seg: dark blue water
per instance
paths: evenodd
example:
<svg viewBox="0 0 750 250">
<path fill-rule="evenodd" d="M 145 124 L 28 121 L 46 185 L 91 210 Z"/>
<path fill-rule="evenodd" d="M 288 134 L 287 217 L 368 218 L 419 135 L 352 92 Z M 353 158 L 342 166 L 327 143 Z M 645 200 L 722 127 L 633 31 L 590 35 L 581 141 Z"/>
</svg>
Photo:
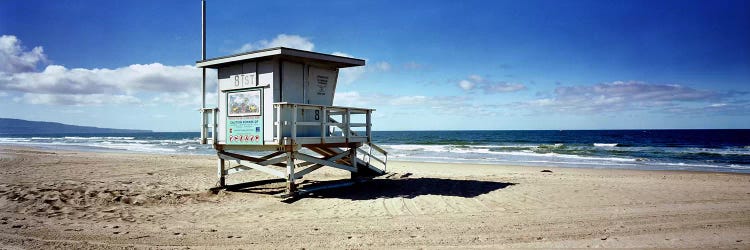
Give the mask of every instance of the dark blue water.
<svg viewBox="0 0 750 250">
<path fill-rule="evenodd" d="M 374 142 L 389 150 L 389 160 L 441 162 L 460 162 L 498 164 L 599 168 L 617 168 L 679 170 L 690 170 L 750 173 L 750 130 L 585 130 L 557 131 L 546 130 L 538 131 L 373 131 Z M 114 151 L 182 154 L 214 154 L 210 146 L 197 144 L 199 134 L 191 132 L 175 133 L 158 132 L 160 133 L 28 135 L 0 135 L 0 144 L 10 144 L 27 145 L 45 148 L 99 151 Z"/>
<path fill-rule="evenodd" d="M 507 163 L 576 166 L 590 165 L 598 167 L 605 166 L 627 168 L 704 170 L 747 172 L 750 165 L 750 130 L 587 130 L 555 131 L 545 130 L 539 131 L 393 131 L 373 133 L 377 143 L 389 145 L 404 157 L 427 160 L 431 157 L 438 159 L 445 156 L 463 160 L 481 159 L 486 161 Z"/>
<path fill-rule="evenodd" d="M 583 145 L 597 143 L 617 142 L 619 147 L 690 147 L 711 148 L 742 147 L 750 145 L 750 130 L 568 130 L 525 130 L 521 131 L 377 131 L 373 133 L 374 140 L 382 144 L 411 144 L 444 145 L 448 144 L 463 145 L 486 145 L 526 143 L 535 144 L 554 144 L 558 143 Z"/>
</svg>

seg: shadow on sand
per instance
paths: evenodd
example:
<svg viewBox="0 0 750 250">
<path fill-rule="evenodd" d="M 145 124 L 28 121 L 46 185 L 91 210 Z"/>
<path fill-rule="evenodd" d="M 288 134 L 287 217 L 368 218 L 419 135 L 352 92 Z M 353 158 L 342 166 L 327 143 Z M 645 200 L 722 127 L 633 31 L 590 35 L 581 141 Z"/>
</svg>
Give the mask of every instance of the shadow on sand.
<svg viewBox="0 0 750 250">
<path fill-rule="evenodd" d="M 228 185 L 224 188 L 212 188 L 211 191 L 216 193 L 220 190 L 224 189 L 228 191 L 235 192 L 254 193 L 271 195 L 275 195 L 280 194 L 284 192 L 284 187 L 285 179 L 279 178 L 271 179 L 255 181 L 240 183 L 236 184 Z"/>
<path fill-rule="evenodd" d="M 369 200 L 381 198 L 406 198 L 410 199 L 422 195 L 431 195 L 450 196 L 470 198 L 515 185 L 515 183 L 495 182 L 490 181 L 445 179 L 435 178 L 404 178 L 402 179 L 374 179 L 351 186 L 333 189 L 326 189 L 317 191 L 308 195 L 308 197 L 315 198 L 334 198 L 356 200 Z"/>
<path fill-rule="evenodd" d="M 328 198 L 358 200 L 369 200 L 381 198 L 412 198 L 423 195 L 431 195 L 450 196 L 470 198 L 508 187 L 517 184 L 513 183 L 472 180 L 463 180 L 432 178 L 401 178 L 397 179 L 374 179 L 347 186 L 317 190 L 288 201 L 294 202 L 300 198 Z M 281 194 L 284 190 L 282 186 L 284 179 L 270 179 L 227 186 L 227 191 L 269 194 Z M 334 186 L 348 183 L 348 180 L 340 180 L 336 181 L 304 181 L 301 186 L 302 189 L 324 186 Z"/>
</svg>

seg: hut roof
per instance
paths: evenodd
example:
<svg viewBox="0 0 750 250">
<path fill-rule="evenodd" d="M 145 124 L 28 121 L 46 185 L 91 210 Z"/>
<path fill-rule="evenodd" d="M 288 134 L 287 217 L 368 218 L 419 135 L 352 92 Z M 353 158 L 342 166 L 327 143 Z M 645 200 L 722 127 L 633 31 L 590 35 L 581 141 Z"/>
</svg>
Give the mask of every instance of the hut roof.
<svg viewBox="0 0 750 250">
<path fill-rule="evenodd" d="M 196 66 L 200 68 L 218 68 L 226 65 L 244 62 L 259 61 L 270 58 L 277 57 L 288 60 L 293 61 L 310 62 L 334 67 L 338 68 L 342 68 L 365 65 L 365 61 L 360 59 L 333 55 L 282 47 L 271 48 L 247 52 L 204 60 L 196 62 Z"/>
</svg>

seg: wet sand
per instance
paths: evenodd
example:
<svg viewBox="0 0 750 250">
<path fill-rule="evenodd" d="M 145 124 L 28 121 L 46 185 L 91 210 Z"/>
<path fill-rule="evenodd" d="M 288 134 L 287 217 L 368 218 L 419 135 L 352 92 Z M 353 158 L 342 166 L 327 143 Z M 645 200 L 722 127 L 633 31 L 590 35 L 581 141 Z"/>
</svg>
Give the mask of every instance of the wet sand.
<svg viewBox="0 0 750 250">
<path fill-rule="evenodd" d="M 39 150 L 23 147 L 1 146 L 0 151 L 0 249 L 75 248 L 213 248 L 410 248 L 631 247 L 750 248 L 750 175 L 703 172 L 552 168 L 465 164 L 390 162 L 387 175 L 352 187 L 319 191 L 295 200 L 282 201 L 272 195 L 283 191 L 284 182 L 268 181 L 272 176 L 253 171 L 230 176 L 228 184 L 251 182 L 260 184 L 230 191 L 210 189 L 217 185 L 214 156 L 159 155 Z M 348 172 L 327 168 L 306 176 L 302 186 L 349 177 Z"/>
</svg>

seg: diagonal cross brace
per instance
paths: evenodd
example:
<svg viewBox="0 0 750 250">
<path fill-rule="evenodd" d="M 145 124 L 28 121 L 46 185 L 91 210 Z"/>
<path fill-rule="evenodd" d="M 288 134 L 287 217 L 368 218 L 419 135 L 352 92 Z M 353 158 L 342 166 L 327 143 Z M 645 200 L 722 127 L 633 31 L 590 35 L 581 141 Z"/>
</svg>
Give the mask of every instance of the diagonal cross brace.
<svg viewBox="0 0 750 250">
<path fill-rule="evenodd" d="M 246 170 L 253 169 L 269 174 L 282 178 L 286 178 L 286 175 L 280 171 L 275 169 L 270 168 L 265 166 L 258 165 L 252 162 L 241 160 L 237 160 L 240 165 L 231 168 L 226 170 L 226 174 L 231 174 L 244 171 Z"/>
<path fill-rule="evenodd" d="M 303 162 L 305 163 L 301 163 L 297 165 L 301 167 L 312 165 L 313 166 L 311 166 L 299 171 L 299 172 L 295 173 L 295 179 L 300 178 L 301 178 L 305 175 L 314 171 L 326 165 L 312 162 Z M 350 151 L 346 151 L 341 153 L 340 154 L 325 158 L 322 159 L 324 160 L 334 162 L 348 155 Z"/>
<path fill-rule="evenodd" d="M 324 159 L 318 158 L 297 152 L 293 153 L 293 154 L 295 158 L 300 159 L 306 161 L 315 163 L 341 169 L 352 172 L 357 172 L 356 168 L 349 166 L 337 163 L 334 162 L 329 159 Z M 341 155 L 338 155 L 331 158 L 339 157 Z"/>
</svg>

